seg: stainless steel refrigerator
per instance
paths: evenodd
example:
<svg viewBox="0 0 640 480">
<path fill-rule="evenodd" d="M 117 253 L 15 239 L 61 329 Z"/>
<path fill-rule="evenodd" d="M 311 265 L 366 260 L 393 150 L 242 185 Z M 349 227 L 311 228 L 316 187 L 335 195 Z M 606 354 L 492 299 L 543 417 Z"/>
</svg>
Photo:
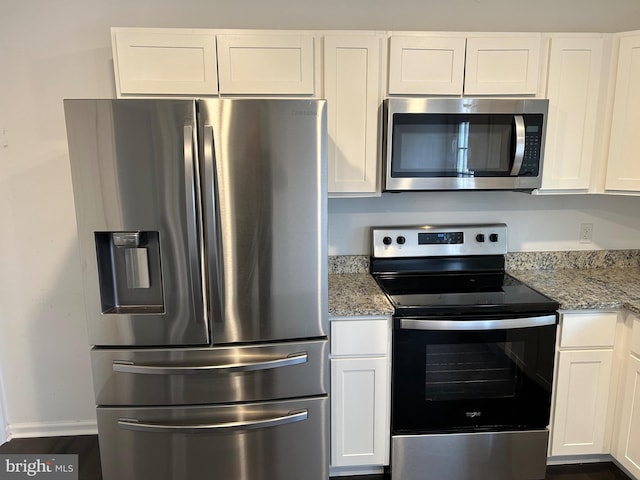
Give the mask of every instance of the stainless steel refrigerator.
<svg viewBox="0 0 640 480">
<path fill-rule="evenodd" d="M 326 104 L 320 100 L 216 99 L 206 100 L 64 100 L 76 211 L 97 412 L 103 480 L 301 480 L 328 479 L 328 384 L 326 214 Z"/>
</svg>

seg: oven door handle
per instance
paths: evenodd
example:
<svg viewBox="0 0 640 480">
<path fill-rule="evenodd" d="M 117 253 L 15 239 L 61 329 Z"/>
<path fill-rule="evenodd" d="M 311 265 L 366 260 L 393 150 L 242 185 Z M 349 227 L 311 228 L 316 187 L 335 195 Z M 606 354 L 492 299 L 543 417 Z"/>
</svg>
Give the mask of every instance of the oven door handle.
<svg viewBox="0 0 640 480">
<path fill-rule="evenodd" d="M 476 331 L 517 329 L 553 325 L 557 324 L 557 316 L 553 314 L 541 316 L 521 318 L 505 319 L 469 320 L 431 320 L 427 318 L 422 319 L 410 318 L 404 318 L 400 319 L 400 329 L 405 330 L 426 330 L 449 331 Z"/>
</svg>

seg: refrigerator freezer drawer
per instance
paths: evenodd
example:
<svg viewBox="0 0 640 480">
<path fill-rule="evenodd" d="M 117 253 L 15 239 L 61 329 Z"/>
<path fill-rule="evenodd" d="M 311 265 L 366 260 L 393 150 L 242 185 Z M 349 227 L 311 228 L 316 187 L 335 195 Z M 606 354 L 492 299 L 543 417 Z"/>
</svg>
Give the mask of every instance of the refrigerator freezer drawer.
<svg viewBox="0 0 640 480">
<path fill-rule="evenodd" d="M 157 349 L 95 349 L 91 351 L 95 397 L 97 405 L 183 405 L 239 402 L 269 400 L 326 394 L 328 390 L 328 340 L 322 339 L 309 341 L 264 344 L 257 346 Z"/>
<path fill-rule="evenodd" d="M 326 480 L 328 476 L 328 403 L 326 397 L 276 402 L 220 406 L 161 407 L 147 408 L 113 408 L 99 407 L 97 411 L 103 480 L 164 480 L 187 479 L 192 480 L 231 479 L 254 480 Z"/>
</svg>

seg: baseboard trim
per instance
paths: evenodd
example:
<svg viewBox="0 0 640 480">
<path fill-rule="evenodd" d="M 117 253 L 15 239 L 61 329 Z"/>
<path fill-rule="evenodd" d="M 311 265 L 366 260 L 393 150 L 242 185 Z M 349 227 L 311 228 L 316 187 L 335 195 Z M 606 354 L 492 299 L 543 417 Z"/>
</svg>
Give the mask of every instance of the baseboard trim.
<svg viewBox="0 0 640 480">
<path fill-rule="evenodd" d="M 555 456 L 547 458 L 547 465 L 555 466 L 558 465 L 566 465 L 588 463 L 601 463 L 612 462 L 613 458 L 611 454 L 585 454 L 583 455 L 575 455 Z"/>
<path fill-rule="evenodd" d="M 97 420 L 84 420 L 86 421 L 63 422 L 26 423 L 8 425 L 8 440 L 15 438 L 50 437 L 57 436 L 89 435 L 98 434 Z"/>
<path fill-rule="evenodd" d="M 349 476 L 362 475 L 371 475 L 380 474 L 384 473 L 384 466 L 360 466 L 336 467 L 330 466 L 329 471 L 331 477 Z"/>
</svg>

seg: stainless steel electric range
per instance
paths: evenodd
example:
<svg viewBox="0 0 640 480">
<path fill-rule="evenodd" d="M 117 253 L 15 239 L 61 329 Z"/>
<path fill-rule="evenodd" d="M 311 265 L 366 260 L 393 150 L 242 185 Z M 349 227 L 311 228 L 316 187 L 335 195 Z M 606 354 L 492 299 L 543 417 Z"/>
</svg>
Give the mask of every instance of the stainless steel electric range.
<svg viewBox="0 0 640 480">
<path fill-rule="evenodd" d="M 545 474 L 558 303 L 552 300 L 505 273 L 505 255 L 507 251 L 507 227 L 503 224 L 484 224 L 373 228 L 371 273 L 394 306 L 392 373 L 391 480 L 492 480 L 543 479 Z"/>
</svg>

